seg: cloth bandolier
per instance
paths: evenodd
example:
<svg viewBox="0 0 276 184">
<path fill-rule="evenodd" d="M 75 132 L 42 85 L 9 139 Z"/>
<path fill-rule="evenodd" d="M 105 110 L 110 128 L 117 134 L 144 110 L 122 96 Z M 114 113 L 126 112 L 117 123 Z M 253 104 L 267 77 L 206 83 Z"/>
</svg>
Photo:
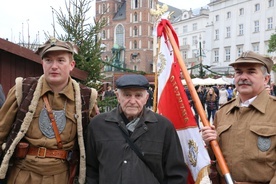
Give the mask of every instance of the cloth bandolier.
<svg viewBox="0 0 276 184">
<path fill-rule="evenodd" d="M 26 113 L 35 113 L 33 112 L 29 112 L 29 105 L 30 105 L 33 98 L 34 92 L 37 86 L 37 84 L 39 77 L 27 77 L 29 78 L 24 78 L 22 82 L 22 99 L 17 99 L 17 103 L 19 104 L 19 108 L 17 113 L 16 118 L 13 124 L 10 132 L 8 137 L 7 138 L 5 148 L 2 152 L 0 148 L 0 150 L 1 162 L 3 159 L 3 157 L 9 148 L 20 130 L 20 128 L 26 115 Z M 81 110 L 82 114 L 82 120 L 83 134 L 85 138 L 85 130 L 87 130 L 86 126 L 87 127 L 90 121 L 90 110 L 91 88 L 85 86 L 81 84 L 79 84 L 81 96 L 81 100 L 82 108 Z M 79 148 L 77 138 L 76 138 L 75 142 L 74 147 L 67 160 L 70 166 L 70 170 L 69 183 L 74 183 L 78 174 L 79 152 Z M 91 104 L 95 104 L 96 98 L 96 94 L 93 98 L 94 102 Z"/>
</svg>

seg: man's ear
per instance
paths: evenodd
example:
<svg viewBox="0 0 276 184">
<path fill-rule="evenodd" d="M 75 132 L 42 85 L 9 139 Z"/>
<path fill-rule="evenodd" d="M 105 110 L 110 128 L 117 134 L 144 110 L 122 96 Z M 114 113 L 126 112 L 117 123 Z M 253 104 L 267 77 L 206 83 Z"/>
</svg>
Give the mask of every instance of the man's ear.
<svg viewBox="0 0 276 184">
<path fill-rule="evenodd" d="M 117 89 L 114 93 L 115 93 L 117 100 L 118 102 L 119 93 Z"/>
<path fill-rule="evenodd" d="M 149 93 L 147 91 L 146 96 L 147 101 L 149 97 Z"/>
<path fill-rule="evenodd" d="M 71 71 L 74 69 L 75 65 L 76 64 L 74 60 L 72 60 L 70 64 L 71 66 Z"/>
<path fill-rule="evenodd" d="M 264 80 L 266 86 L 268 84 L 270 79 L 270 75 L 266 75 L 268 76 L 265 76 L 265 82 Z"/>
</svg>

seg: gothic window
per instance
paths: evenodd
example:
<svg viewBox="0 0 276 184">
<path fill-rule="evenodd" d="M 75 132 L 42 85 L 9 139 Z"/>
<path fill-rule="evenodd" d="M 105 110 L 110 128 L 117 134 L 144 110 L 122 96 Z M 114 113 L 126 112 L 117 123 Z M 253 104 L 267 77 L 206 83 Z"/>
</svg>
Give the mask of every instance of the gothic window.
<svg viewBox="0 0 276 184">
<path fill-rule="evenodd" d="M 133 48 L 136 49 L 137 49 L 137 41 L 135 39 L 133 43 Z"/>
<path fill-rule="evenodd" d="M 121 46 L 124 46 L 124 29 L 122 25 L 118 25 L 116 28 L 116 43 Z"/>
<path fill-rule="evenodd" d="M 138 22 L 138 15 L 136 11 L 134 14 L 134 22 Z"/>
<path fill-rule="evenodd" d="M 138 0 L 134 0 L 134 8 L 137 9 L 138 7 L 139 1 Z"/>
<path fill-rule="evenodd" d="M 135 25 L 134 28 L 134 36 L 138 36 L 138 29 Z"/>
</svg>

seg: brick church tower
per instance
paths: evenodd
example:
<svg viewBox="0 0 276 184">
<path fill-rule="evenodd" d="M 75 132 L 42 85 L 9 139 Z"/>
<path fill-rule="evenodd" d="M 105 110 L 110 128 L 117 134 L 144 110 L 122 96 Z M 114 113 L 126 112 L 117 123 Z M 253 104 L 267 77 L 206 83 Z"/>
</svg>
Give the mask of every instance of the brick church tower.
<svg viewBox="0 0 276 184">
<path fill-rule="evenodd" d="M 102 40 L 102 59 L 108 62 L 112 63 L 112 65 L 117 67 L 105 67 L 105 73 L 110 75 L 109 77 L 115 73 L 119 73 L 121 72 L 120 68 L 124 68 L 139 71 L 143 71 L 149 74 L 153 72 L 153 29 L 154 19 L 150 13 L 150 8 L 156 8 L 157 0 L 96 0 L 96 18 L 97 20 L 101 18 L 106 20 L 107 24 L 101 32 L 100 36 Z"/>
</svg>

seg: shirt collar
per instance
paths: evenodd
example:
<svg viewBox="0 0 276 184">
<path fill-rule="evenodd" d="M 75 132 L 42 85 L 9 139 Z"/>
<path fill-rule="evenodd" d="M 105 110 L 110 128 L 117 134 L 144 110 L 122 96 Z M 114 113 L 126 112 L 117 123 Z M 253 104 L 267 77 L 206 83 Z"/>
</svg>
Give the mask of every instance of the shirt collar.
<svg viewBox="0 0 276 184">
<path fill-rule="evenodd" d="M 241 102 L 240 105 L 242 107 L 247 107 L 255 100 L 257 96 L 255 96 L 249 99 L 244 102 Z"/>
<path fill-rule="evenodd" d="M 69 81 L 67 86 L 60 92 L 59 93 L 59 94 L 63 94 L 64 95 L 69 99 L 72 101 L 75 101 L 74 94 L 74 90 L 72 80 L 73 79 L 69 78 Z M 41 96 L 42 96 L 46 93 L 50 91 L 52 92 L 52 90 L 46 81 L 45 77 L 43 77 L 43 81 L 41 82 L 43 82 L 42 87 Z"/>
<path fill-rule="evenodd" d="M 253 106 L 254 108 L 263 113 L 265 113 L 266 106 L 268 102 L 269 98 L 269 96 L 266 91 L 267 90 L 263 90 L 260 94 L 248 100 L 249 105 Z M 240 101 L 241 101 L 239 97 L 240 96 L 238 96 L 235 101 L 230 104 L 229 108 L 226 113 L 229 113 L 232 109 L 236 108 L 240 108 L 241 106 Z"/>
</svg>

